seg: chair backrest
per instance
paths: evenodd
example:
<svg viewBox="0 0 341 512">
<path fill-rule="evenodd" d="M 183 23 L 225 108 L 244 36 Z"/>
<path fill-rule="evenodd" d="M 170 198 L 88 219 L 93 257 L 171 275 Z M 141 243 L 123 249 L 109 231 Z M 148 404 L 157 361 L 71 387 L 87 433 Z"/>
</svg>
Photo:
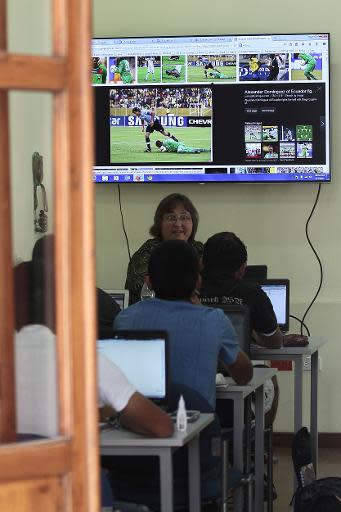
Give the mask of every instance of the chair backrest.
<svg viewBox="0 0 341 512">
<path fill-rule="evenodd" d="M 244 305 L 228 304 L 220 304 L 218 305 L 210 305 L 210 307 L 217 307 L 223 310 L 228 317 L 232 324 L 235 330 L 237 336 L 237 340 L 242 350 L 250 357 L 250 346 L 251 336 L 250 317 L 249 310 L 248 306 Z"/>
</svg>

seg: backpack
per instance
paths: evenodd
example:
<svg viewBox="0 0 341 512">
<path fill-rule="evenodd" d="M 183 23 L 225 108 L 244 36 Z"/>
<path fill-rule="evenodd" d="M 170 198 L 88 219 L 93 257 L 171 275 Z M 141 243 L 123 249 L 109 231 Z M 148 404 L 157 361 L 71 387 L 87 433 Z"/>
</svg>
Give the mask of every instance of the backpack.
<svg viewBox="0 0 341 512">
<path fill-rule="evenodd" d="M 337 498 L 341 498 L 341 478 L 335 477 L 331 477 L 316 479 L 315 472 L 312 461 L 310 435 L 307 428 L 303 427 L 294 435 L 292 446 L 292 459 L 298 483 L 298 487 L 294 495 L 291 503 L 294 502 L 294 512 L 341 512 L 341 501 Z"/>
</svg>

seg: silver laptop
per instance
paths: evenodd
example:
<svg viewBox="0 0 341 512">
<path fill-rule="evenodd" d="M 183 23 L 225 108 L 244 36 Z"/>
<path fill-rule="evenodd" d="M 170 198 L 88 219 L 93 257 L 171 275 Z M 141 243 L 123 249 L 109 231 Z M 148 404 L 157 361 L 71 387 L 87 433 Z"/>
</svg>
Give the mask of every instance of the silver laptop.
<svg viewBox="0 0 341 512">
<path fill-rule="evenodd" d="M 166 331 L 130 331 L 113 331 L 113 339 L 97 340 L 97 350 L 103 355 L 116 364 L 140 393 L 159 404 L 167 407 L 169 397 L 168 356 L 168 337 Z"/>
</svg>

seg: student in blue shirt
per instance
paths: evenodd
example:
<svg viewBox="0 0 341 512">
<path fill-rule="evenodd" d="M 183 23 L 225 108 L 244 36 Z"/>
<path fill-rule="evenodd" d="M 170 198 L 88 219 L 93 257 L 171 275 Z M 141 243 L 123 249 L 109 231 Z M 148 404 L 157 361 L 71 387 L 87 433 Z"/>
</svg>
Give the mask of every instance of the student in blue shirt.
<svg viewBox="0 0 341 512">
<path fill-rule="evenodd" d="M 135 304 L 121 312 L 114 321 L 114 329 L 128 329 L 166 330 L 169 336 L 171 380 L 187 386 L 196 391 L 215 408 L 215 379 L 218 359 L 238 384 L 246 384 L 252 377 L 252 366 L 250 360 L 240 348 L 229 320 L 221 310 L 194 304 L 195 291 L 199 286 L 199 260 L 195 251 L 188 243 L 178 240 L 170 240 L 162 243 L 153 250 L 148 267 L 149 286 L 154 290 L 156 298 L 143 301 Z"/>
</svg>

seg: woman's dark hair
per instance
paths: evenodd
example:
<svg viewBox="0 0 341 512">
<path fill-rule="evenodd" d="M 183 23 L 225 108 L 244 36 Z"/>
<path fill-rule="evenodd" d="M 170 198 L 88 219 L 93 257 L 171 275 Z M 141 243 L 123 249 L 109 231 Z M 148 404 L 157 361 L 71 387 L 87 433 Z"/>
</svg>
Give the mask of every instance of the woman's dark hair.
<svg viewBox="0 0 341 512">
<path fill-rule="evenodd" d="M 203 259 L 204 273 L 207 274 L 211 272 L 220 271 L 232 274 L 238 270 L 247 260 L 247 250 L 245 245 L 233 232 L 221 232 L 210 237 L 204 245 Z"/>
<path fill-rule="evenodd" d="M 193 204 L 187 196 L 178 193 L 174 193 L 169 195 L 162 199 L 157 208 L 154 217 L 154 223 L 150 229 L 150 233 L 155 239 L 162 240 L 161 228 L 164 215 L 173 212 L 174 210 L 179 204 L 183 206 L 185 210 L 189 212 L 191 216 L 193 225 L 192 231 L 188 241 L 194 240 L 198 225 L 199 220 L 199 216 L 197 211 Z"/>
<path fill-rule="evenodd" d="M 148 273 L 157 298 L 169 300 L 188 300 L 195 289 L 199 274 L 199 259 L 197 254 L 193 247 L 185 241 L 175 240 L 169 240 L 163 242 L 154 249 L 151 255 L 148 265 Z"/>
</svg>

